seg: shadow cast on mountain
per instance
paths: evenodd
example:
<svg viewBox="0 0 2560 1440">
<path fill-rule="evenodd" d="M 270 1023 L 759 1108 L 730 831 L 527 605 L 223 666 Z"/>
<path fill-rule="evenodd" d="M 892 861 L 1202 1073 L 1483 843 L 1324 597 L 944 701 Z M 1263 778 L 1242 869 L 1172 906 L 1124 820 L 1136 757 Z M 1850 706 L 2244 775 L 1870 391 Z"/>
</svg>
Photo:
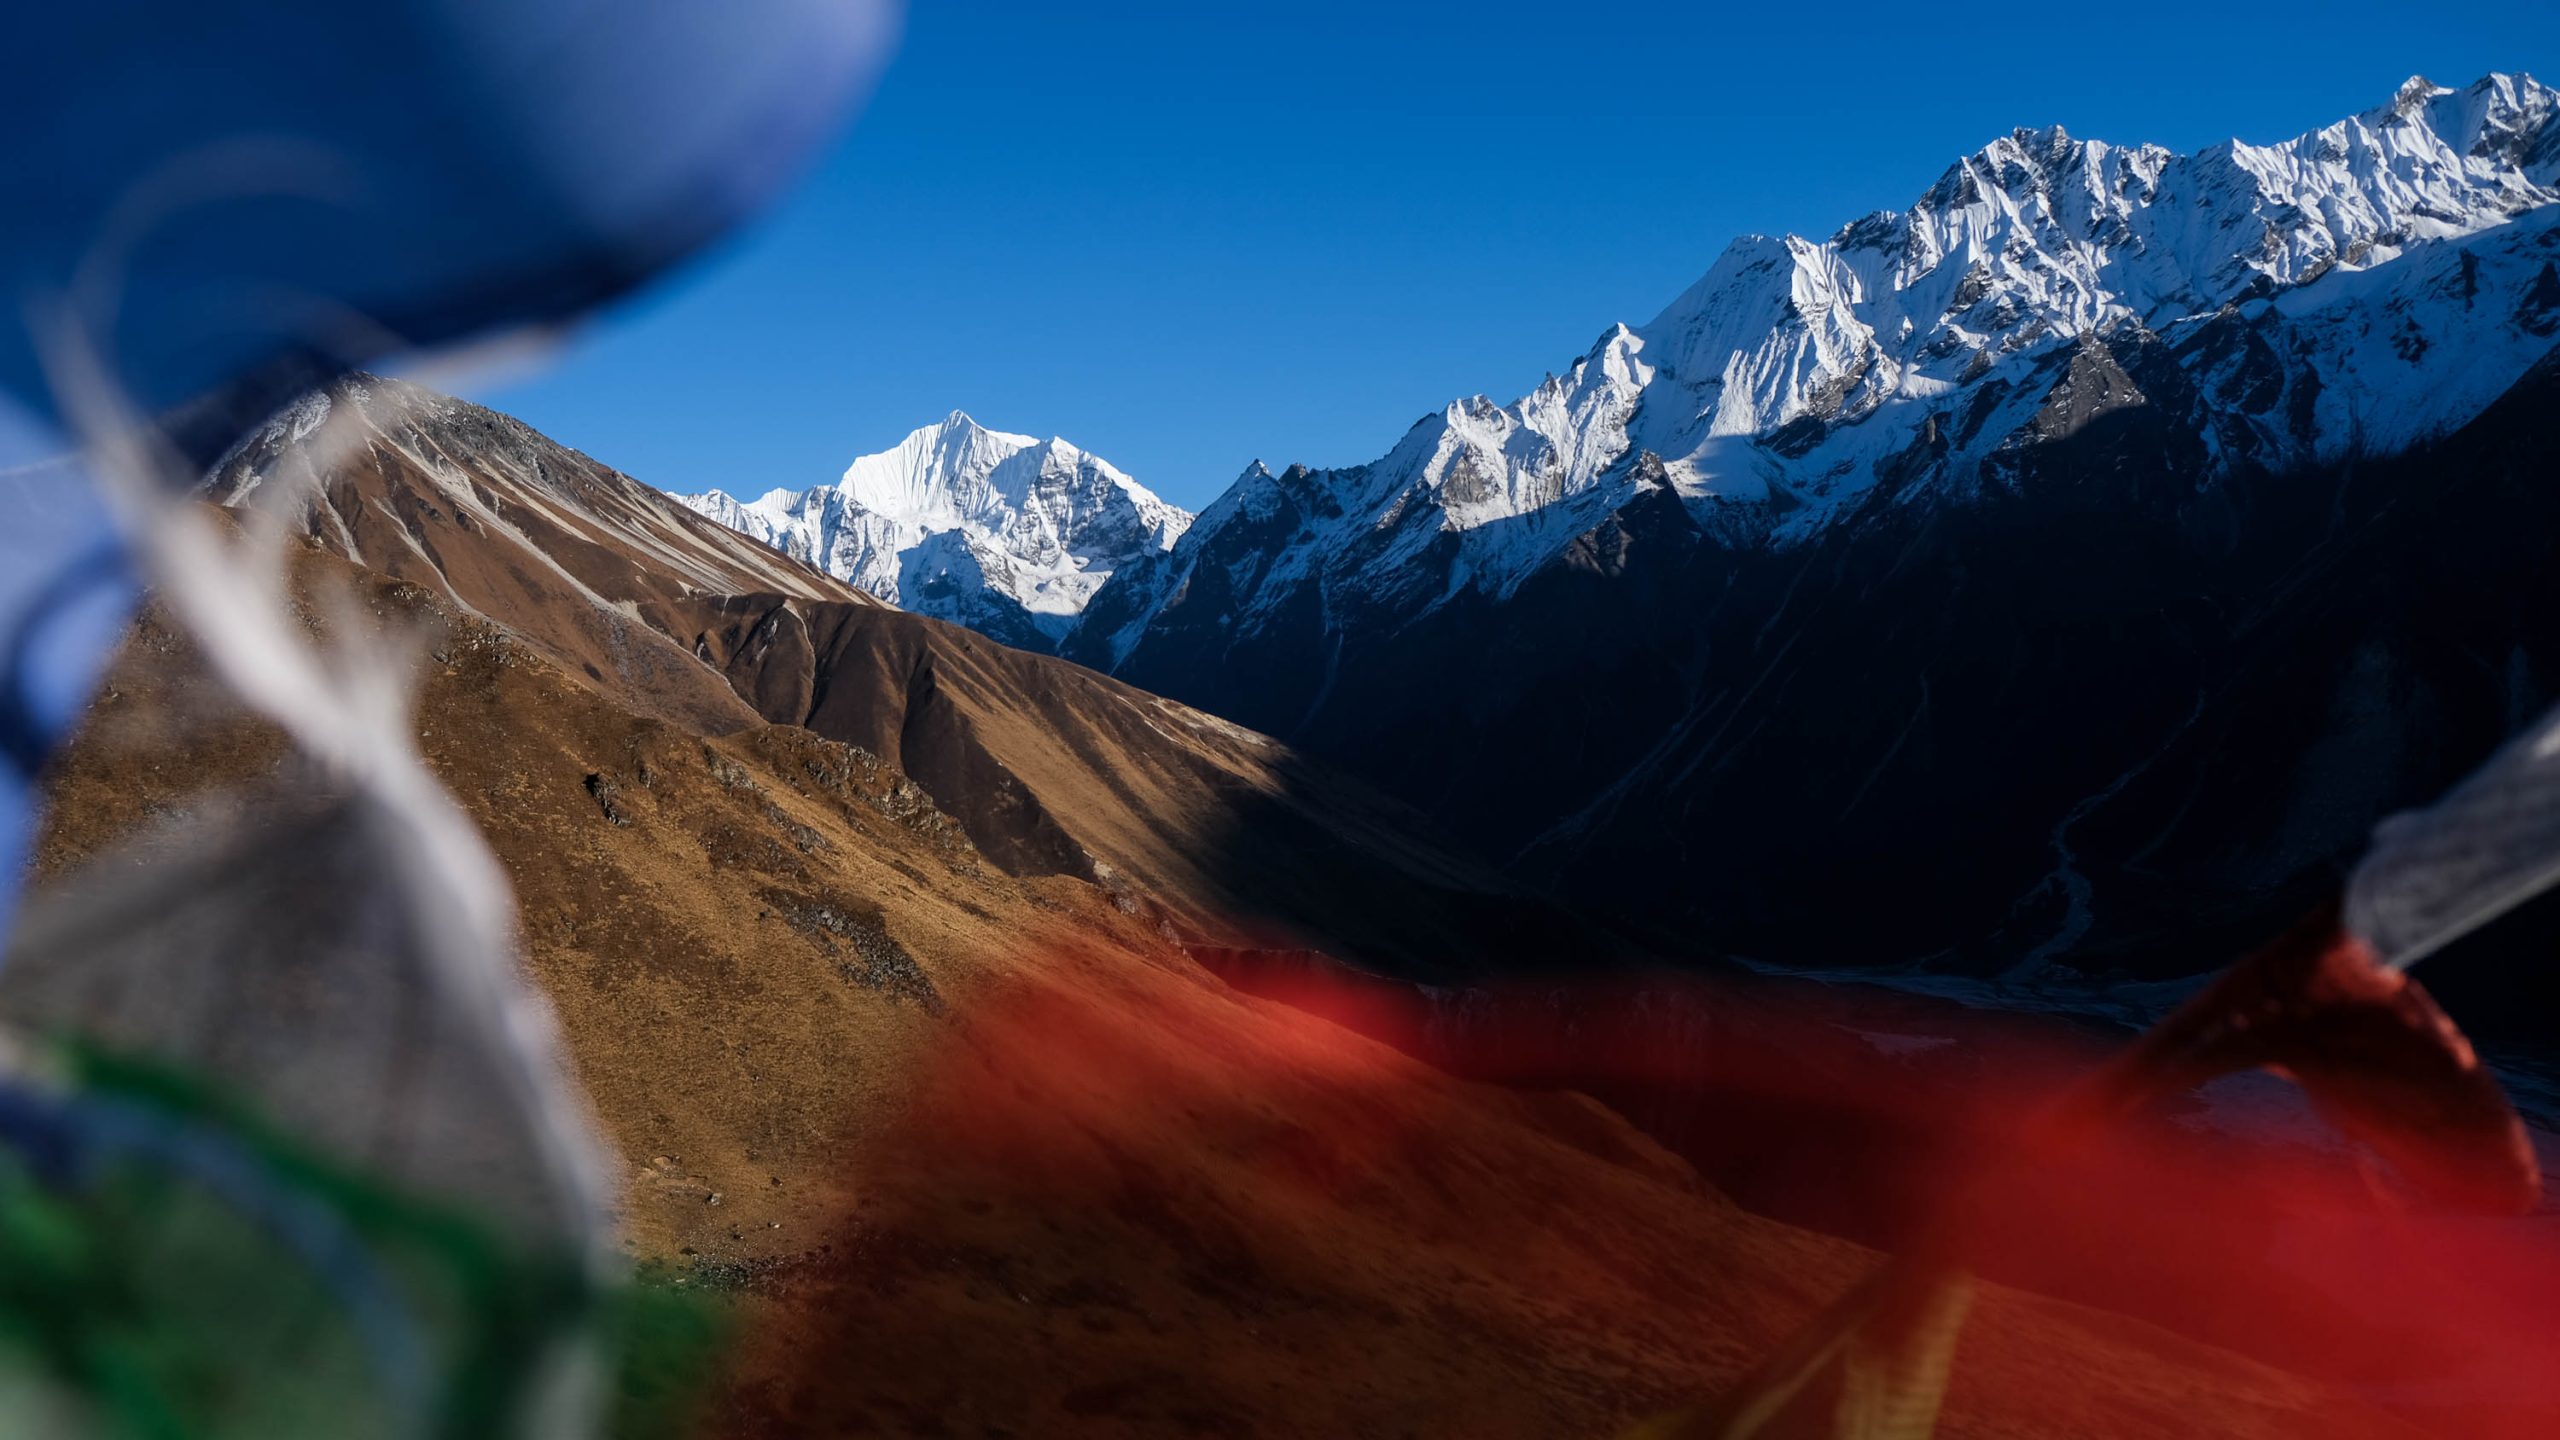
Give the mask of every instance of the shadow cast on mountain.
<svg viewBox="0 0 2560 1440">
<path fill-rule="evenodd" d="M 2162 358 L 2127 351 L 2124 364 L 2157 399 L 2076 417 L 1962 498 L 1904 497 L 1883 482 L 1858 516 L 1797 547 L 1728 542 L 1667 492 L 1640 494 L 1499 602 L 1467 590 L 1400 628 L 1312 630 L 1313 618 L 1185 673 L 1157 666 L 1131 676 L 1246 723 L 1272 723 L 1295 746 L 1385 788 L 1503 867 L 1510 878 L 1702 948 L 1813 968 L 2124 980 L 2196 975 L 2272 933 L 2336 883 L 2379 817 L 2437 794 L 2560 694 L 2560 486 L 2552 485 L 2560 367 L 2547 360 L 2472 425 L 2400 457 L 2197 484 L 2200 396 Z"/>
</svg>

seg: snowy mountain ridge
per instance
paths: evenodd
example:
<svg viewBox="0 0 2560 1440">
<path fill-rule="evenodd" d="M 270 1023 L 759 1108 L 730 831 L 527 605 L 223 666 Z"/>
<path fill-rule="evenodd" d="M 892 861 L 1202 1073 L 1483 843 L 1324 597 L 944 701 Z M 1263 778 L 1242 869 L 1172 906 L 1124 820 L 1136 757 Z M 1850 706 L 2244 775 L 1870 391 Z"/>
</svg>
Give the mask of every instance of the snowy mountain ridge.
<svg viewBox="0 0 2560 1440">
<path fill-rule="evenodd" d="M 746 501 L 717 490 L 674 497 L 702 514 L 903 608 L 977 628 L 1009 643 L 1048 650 L 1117 567 L 1170 548 L 1193 518 L 1114 467 L 1066 442 L 990 430 L 956 409 L 942 421 L 916 429 L 890 450 L 856 458 L 835 484 L 797 491 L 780 488 Z"/>
<path fill-rule="evenodd" d="M 2165 347 L 2203 390 L 2196 417 L 2212 465 L 2305 463 L 2402 448 L 2468 421 L 2551 348 L 2544 312 L 2560 319 L 2560 276 L 2546 281 L 2560 236 L 2560 93 L 2528 77 L 2494 74 L 2458 91 L 2413 78 L 2381 106 L 2272 146 L 2233 141 L 2191 154 L 2076 139 L 2058 128 L 2015 131 L 1954 164 L 1907 209 L 1876 211 L 1823 239 L 1753 236 L 1734 241 L 1700 280 L 1642 327 L 1615 326 L 1565 373 L 1508 406 L 1477 395 L 1424 418 L 1376 463 L 1334 471 L 1249 469 L 1171 552 L 1125 569 L 1067 641 L 1071 656 L 1116 668 L 1164 608 L 1197 591 L 1208 563 L 1230 623 L 1246 628 L 1298 608 L 1406 620 L 1471 587 L 1499 596 L 1647 487 L 1672 491 L 1712 530 L 1755 543 L 1785 544 L 1817 532 L 1887 489 L 1900 499 L 2002 483 L 2005 453 L 2034 438 L 2041 415 L 2080 380 L 2079 420 L 2140 393 L 2090 369 L 2119 371 L 2136 351 Z"/>
</svg>

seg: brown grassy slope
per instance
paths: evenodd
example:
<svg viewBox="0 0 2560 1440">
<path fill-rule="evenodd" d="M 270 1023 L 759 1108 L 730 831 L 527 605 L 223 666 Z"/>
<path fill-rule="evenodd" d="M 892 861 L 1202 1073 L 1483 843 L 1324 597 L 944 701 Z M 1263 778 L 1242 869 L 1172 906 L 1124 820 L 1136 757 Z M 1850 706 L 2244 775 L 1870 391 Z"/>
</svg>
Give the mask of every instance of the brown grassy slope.
<svg viewBox="0 0 2560 1440">
<path fill-rule="evenodd" d="M 628 1226 L 642 1250 L 670 1254 L 685 1246 L 736 1259 L 790 1251 L 808 1235 L 771 1231 L 773 1220 L 824 1212 L 831 1198 L 809 1188 L 837 1174 L 836 1151 L 896 1104 L 911 1045 L 937 1025 L 938 975 L 994 948 L 1002 934 L 1056 911 L 1101 934 L 1144 935 L 1089 887 L 1012 880 L 978 861 L 957 829 L 902 777 L 868 757 L 801 732 L 756 730 L 714 741 L 605 705 L 495 626 L 459 619 L 428 665 L 418 724 L 431 764 L 493 840 L 518 893 L 530 967 L 562 1015 L 588 1088 L 631 1169 Z M 201 791 L 265 784 L 282 752 L 266 729 L 222 713 L 155 622 L 127 649 L 82 736 L 52 773 L 40 870 L 60 875 L 157 815 L 185 809 Z M 374 608 L 395 613 L 428 604 L 422 591 L 374 585 Z"/>
<path fill-rule="evenodd" d="M 450 614 L 425 675 L 419 729 L 431 761 L 490 839 L 518 887 L 529 965 L 559 1011 L 577 1066 L 622 1159 L 633 1248 L 736 1288 L 750 1330 L 725 1428 L 741 1434 L 1601 1436 L 1648 1409 L 1711 1392 L 1869 1261 L 1857 1248 L 1743 1213 L 1613 1116 L 1586 1102 L 1465 1085 L 1318 1020 L 1228 991 L 1092 885 L 1004 875 L 884 762 L 801 731 L 768 727 L 710 739 L 612 704 L 497 627 Z M 1969 1336 L 1947 1432 L 1956 1435 L 2385 1435 L 2399 1432 L 2290 1378 L 2119 1320 L 1995 1290 Z M 52 784 L 42 864 L 58 875 L 211 785 L 258 783 L 281 758 L 260 727 L 219 718 L 178 645 L 147 624 Z M 426 591 L 363 577 L 363 609 L 386 620 L 444 610 Z"/>
</svg>

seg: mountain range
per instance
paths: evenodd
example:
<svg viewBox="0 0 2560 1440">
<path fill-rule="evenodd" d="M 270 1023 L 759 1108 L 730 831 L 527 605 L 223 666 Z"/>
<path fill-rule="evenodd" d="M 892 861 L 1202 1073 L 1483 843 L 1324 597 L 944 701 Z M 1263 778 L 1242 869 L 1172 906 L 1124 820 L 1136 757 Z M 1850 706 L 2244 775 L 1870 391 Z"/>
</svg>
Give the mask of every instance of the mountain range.
<svg viewBox="0 0 2560 1440">
<path fill-rule="evenodd" d="M 1873 212 L 1824 237 L 1745 237 L 1649 323 L 1611 328 L 1575 364 L 1508 406 L 1477 395 L 1425 417 L 1375 463 L 1342 469 L 1252 467 L 1168 546 L 1126 554 L 1052 643 L 1067 658 L 1285 740 L 1400 796 L 1524 885 L 1644 924 L 1669 948 L 1703 947 L 1775 964 L 2068 986 L 2193 973 L 2199 934 L 2241 944 L 2320 892 L 2384 812 L 2432 793 L 2560 691 L 2549 476 L 2560 298 L 2560 94 L 2527 76 L 2495 74 L 2457 90 L 2414 78 L 2374 108 L 2271 146 L 2231 142 L 2186 155 L 2022 128 L 1959 160 L 1905 208 Z"/>
<path fill-rule="evenodd" d="M 419 586 L 467 616 L 503 617 L 510 634 L 635 712 L 714 736 L 785 724 L 860 748 L 916 785 L 977 850 L 1011 874 L 1067 876 L 1103 887 L 1185 944 L 1244 949 L 1308 949 L 1420 976 L 1507 954 L 1525 961 L 1550 944 L 1578 956 L 1609 952 L 1612 941 L 1435 837 L 1425 819 L 1367 786 L 1251 731 L 1077 667 L 886 605 L 861 589 L 755 543 L 511 418 L 395 380 L 357 374 L 298 402 L 233 451 L 208 479 L 207 496 L 234 509 L 290 502 L 292 527 L 310 544 L 389 579 Z"/>
<path fill-rule="evenodd" d="M 1090 609 L 1066 648 L 1088 662 L 1153 672 L 1150 658 L 1209 602 L 1247 642 L 1311 606 L 1332 633 L 1408 625 L 1465 592 L 1500 601 L 1611 515 L 1658 492 L 1728 543 L 1785 550 L 1880 510 L 2017 492 L 2026 450 L 2146 398 L 2122 371 L 2152 355 L 2170 360 L 2197 391 L 2190 463 L 2200 479 L 2399 451 L 2476 417 L 2546 351 L 2560 312 L 2548 207 L 2560 199 L 2560 95 L 2528 77 L 2492 75 L 2459 92 L 2413 78 L 2382 106 L 2274 146 L 2230 142 L 2189 156 L 2023 128 L 1958 161 L 1905 209 L 1874 212 L 1823 238 L 1750 236 L 1734 242 L 1702 278 L 1642 327 L 1615 326 L 1565 372 L 1508 406 L 1477 395 L 1423 418 L 1378 462 L 1334 471 L 1248 469 L 1171 554 L 1130 569 Z"/>
</svg>

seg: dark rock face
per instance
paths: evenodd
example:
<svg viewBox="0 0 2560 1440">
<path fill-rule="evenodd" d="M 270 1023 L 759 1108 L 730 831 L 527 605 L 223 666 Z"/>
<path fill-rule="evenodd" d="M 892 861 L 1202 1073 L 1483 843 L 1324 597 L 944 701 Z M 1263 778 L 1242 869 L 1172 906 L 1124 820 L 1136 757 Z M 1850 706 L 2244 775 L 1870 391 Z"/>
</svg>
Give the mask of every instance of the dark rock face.
<svg viewBox="0 0 2560 1440">
<path fill-rule="evenodd" d="M 2272 474 L 2222 438 L 2308 416 L 2318 377 L 2288 371 L 2262 337 L 2239 323 L 2204 325 L 2175 351 L 2142 331 L 2085 340 L 2043 372 L 2047 403 L 1987 464 L 1975 494 L 1936 489 L 1903 504 L 1890 474 L 1863 511 L 1804 544 L 1775 549 L 1650 485 L 1577 539 L 1506 600 L 1466 592 L 1400 628 L 1348 626 L 1314 608 L 1238 635 L 1211 620 L 1151 628 L 1118 668 L 1120 676 L 1280 735 L 1397 793 L 1527 881 L 1635 919 L 1671 942 L 1803 965 L 2126 978 L 2196 973 L 2282 922 L 2343 871 L 2380 815 L 2434 795 L 2560 692 L 2560 365 L 2545 361 L 2492 410 L 2453 436 L 2399 457 Z"/>
</svg>

